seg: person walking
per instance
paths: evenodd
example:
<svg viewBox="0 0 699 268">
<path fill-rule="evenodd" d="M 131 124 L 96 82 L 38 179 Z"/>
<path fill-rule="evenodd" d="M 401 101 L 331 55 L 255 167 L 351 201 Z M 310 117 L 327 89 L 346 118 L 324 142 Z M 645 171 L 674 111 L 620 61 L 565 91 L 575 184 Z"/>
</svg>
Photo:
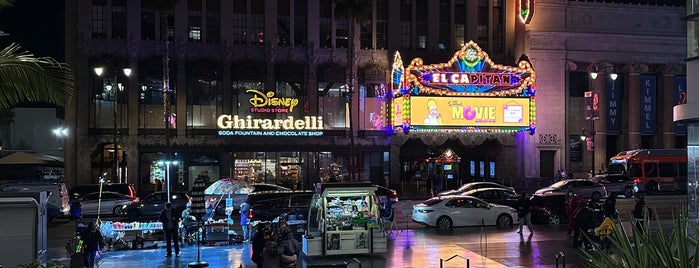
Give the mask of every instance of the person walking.
<svg viewBox="0 0 699 268">
<path fill-rule="evenodd" d="M 262 267 L 264 262 L 263 256 L 263 252 L 265 247 L 266 241 L 270 239 L 272 233 L 268 226 L 264 224 L 258 224 L 257 229 L 251 240 L 252 240 L 252 255 L 251 260 L 256 263 L 258 267 Z"/>
<path fill-rule="evenodd" d="M 86 257 L 86 267 L 91 268 L 95 268 L 95 261 L 97 254 L 104 246 L 104 242 L 103 237 L 101 233 L 97 228 L 96 222 L 90 221 L 87 228 L 81 235 L 84 242 L 84 253 Z"/>
<path fill-rule="evenodd" d="M 570 235 L 573 233 L 574 229 L 574 223 L 573 219 L 575 214 L 579 208 L 577 204 L 576 196 L 573 191 L 568 191 L 566 197 L 565 201 L 566 209 L 566 214 L 568 221 L 568 229 L 567 234 Z"/>
<path fill-rule="evenodd" d="M 166 244 L 166 249 L 167 253 L 166 257 L 172 257 L 172 244 L 174 243 L 175 254 L 178 258 L 180 253 L 179 242 L 179 233 L 178 228 L 180 217 L 172 207 L 172 203 L 168 202 L 165 206 L 165 209 L 162 210 L 159 217 L 159 221 L 162 223 L 165 236 Z"/>
<path fill-rule="evenodd" d="M 594 227 L 594 210 L 590 207 L 593 205 L 592 202 L 588 202 L 588 205 L 579 209 L 575 216 L 574 220 L 575 224 L 575 231 L 573 239 L 573 244 L 576 248 L 580 246 L 579 239 L 582 239 L 584 243 L 586 248 L 592 248 L 590 243 L 583 233 L 587 233 L 589 229 Z"/>
<path fill-rule="evenodd" d="M 249 221 L 250 205 L 245 201 L 242 202 L 240 206 L 240 223 L 242 228 L 244 244 L 250 240 L 249 228 L 250 220 Z"/>
<path fill-rule="evenodd" d="M 526 224 L 528 228 L 531 236 L 533 232 L 531 221 L 531 202 L 526 193 L 527 192 L 522 192 L 519 199 L 517 203 L 517 210 L 519 221 L 519 229 L 518 234 L 522 234 L 523 225 Z"/>
<path fill-rule="evenodd" d="M 636 222 L 636 227 L 639 232 L 643 232 L 645 216 L 645 208 L 646 204 L 645 203 L 644 196 L 642 195 L 636 195 L 635 199 L 636 203 L 633 211 L 633 215 Z"/>
<path fill-rule="evenodd" d="M 604 202 L 603 208 L 605 216 L 613 219 L 617 219 L 618 215 L 618 213 L 616 209 L 616 204 L 617 194 L 612 192 Z"/>
</svg>

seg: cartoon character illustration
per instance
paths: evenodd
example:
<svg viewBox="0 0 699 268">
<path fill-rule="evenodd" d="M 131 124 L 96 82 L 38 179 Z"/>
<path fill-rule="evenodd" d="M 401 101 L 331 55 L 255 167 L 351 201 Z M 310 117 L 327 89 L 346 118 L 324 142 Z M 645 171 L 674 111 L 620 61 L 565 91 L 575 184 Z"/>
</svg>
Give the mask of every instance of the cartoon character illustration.
<svg viewBox="0 0 699 268">
<path fill-rule="evenodd" d="M 443 125 L 442 116 L 438 111 L 436 102 L 433 98 L 429 99 L 427 104 L 428 106 L 429 111 L 427 116 L 424 120 L 424 124 L 427 125 Z"/>
</svg>

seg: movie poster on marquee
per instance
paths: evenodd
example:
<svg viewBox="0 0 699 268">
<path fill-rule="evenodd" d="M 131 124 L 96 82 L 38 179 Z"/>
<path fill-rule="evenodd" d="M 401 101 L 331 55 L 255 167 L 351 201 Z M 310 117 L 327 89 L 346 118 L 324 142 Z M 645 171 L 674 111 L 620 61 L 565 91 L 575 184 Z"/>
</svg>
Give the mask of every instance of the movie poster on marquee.
<svg viewBox="0 0 699 268">
<path fill-rule="evenodd" d="M 524 107 L 516 102 L 512 101 L 510 102 L 509 102 L 503 106 L 503 121 L 506 123 L 521 123 L 523 120 L 523 115 Z"/>
</svg>

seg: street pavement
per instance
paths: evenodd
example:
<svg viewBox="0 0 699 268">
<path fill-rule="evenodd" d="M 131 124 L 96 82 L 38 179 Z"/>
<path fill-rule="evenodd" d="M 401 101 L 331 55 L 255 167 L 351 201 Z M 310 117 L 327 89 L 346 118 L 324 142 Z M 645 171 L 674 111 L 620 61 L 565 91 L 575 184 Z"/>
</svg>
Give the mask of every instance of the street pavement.
<svg viewBox="0 0 699 268">
<path fill-rule="evenodd" d="M 470 267 L 563 267 L 563 261 L 566 267 L 584 267 L 585 259 L 579 255 L 580 250 L 572 247 L 571 239 L 566 233 L 567 225 L 552 226 L 544 225 L 534 225 L 534 235 L 529 236 L 526 226 L 523 237 L 516 233 L 517 226 L 501 229 L 494 227 L 473 227 L 457 228 L 448 233 L 440 232 L 433 228 L 427 228 L 410 220 L 411 206 L 419 201 L 405 200 L 394 205 L 396 216 L 396 229 L 388 234 L 388 253 L 335 257 L 301 257 L 297 267 L 414 267 L 418 268 L 435 267 L 467 267 L 467 261 Z M 164 245 L 161 241 L 157 249 L 107 251 L 98 260 L 98 267 L 122 268 L 145 267 L 188 267 L 189 263 L 197 261 L 197 246 L 183 247 L 180 257 L 166 258 Z M 257 267 L 250 259 L 251 255 L 250 244 L 202 246 L 200 252 L 200 260 L 208 262 L 209 267 Z M 65 241 L 72 236 L 72 222 L 59 223 L 49 230 L 49 261 L 65 265 L 70 264 L 70 258 L 63 248 Z M 558 259 L 560 266 L 556 266 L 556 256 L 561 253 L 566 256 Z M 630 228 L 630 223 L 624 223 L 625 228 Z"/>
</svg>

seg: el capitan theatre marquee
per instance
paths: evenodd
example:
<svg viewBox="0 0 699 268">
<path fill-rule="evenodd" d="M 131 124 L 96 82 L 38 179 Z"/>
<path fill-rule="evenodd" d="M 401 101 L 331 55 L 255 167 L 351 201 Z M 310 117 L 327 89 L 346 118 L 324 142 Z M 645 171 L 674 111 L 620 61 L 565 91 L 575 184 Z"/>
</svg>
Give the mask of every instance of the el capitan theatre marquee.
<svg viewBox="0 0 699 268">
<path fill-rule="evenodd" d="M 408 67 L 404 67 L 398 51 L 394 58 L 391 86 L 393 95 L 390 114 L 393 127 L 404 132 L 429 130 L 462 131 L 497 131 L 510 132 L 527 131 L 534 134 L 536 122 L 535 73 L 528 60 L 520 60 L 517 67 L 500 65 L 492 62 L 487 53 L 483 52 L 477 44 L 472 41 L 466 44 L 446 63 L 424 65 L 421 58 L 414 58 Z"/>
</svg>

